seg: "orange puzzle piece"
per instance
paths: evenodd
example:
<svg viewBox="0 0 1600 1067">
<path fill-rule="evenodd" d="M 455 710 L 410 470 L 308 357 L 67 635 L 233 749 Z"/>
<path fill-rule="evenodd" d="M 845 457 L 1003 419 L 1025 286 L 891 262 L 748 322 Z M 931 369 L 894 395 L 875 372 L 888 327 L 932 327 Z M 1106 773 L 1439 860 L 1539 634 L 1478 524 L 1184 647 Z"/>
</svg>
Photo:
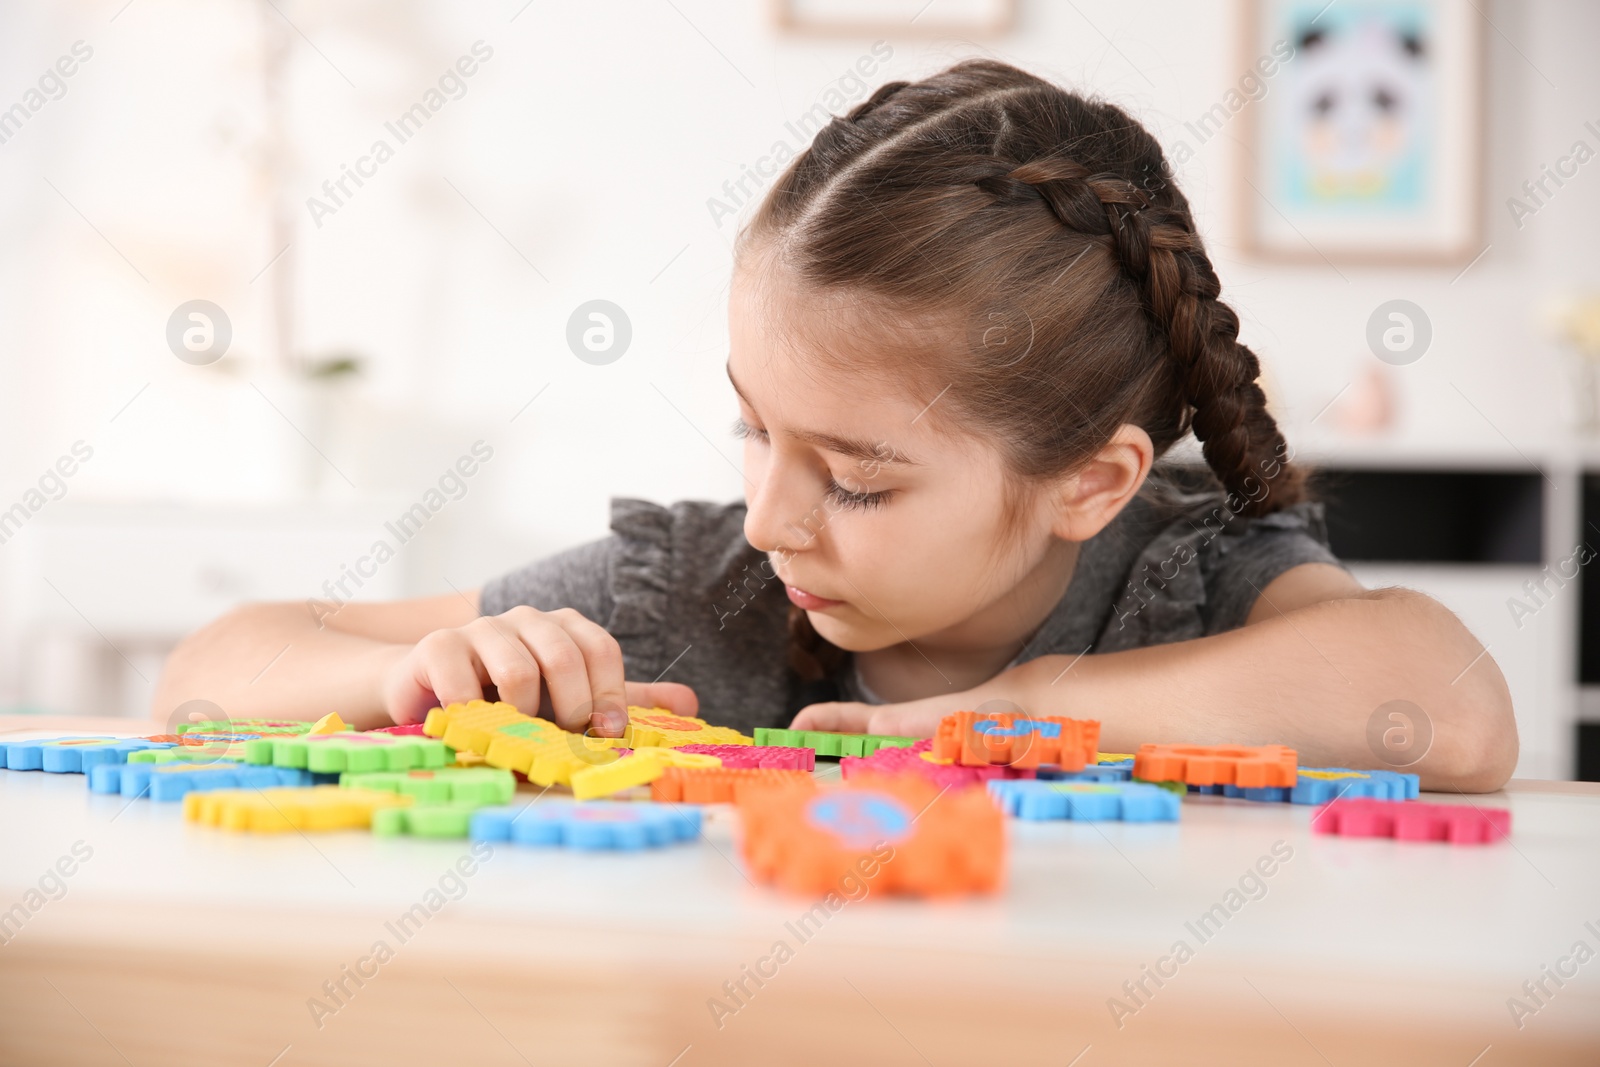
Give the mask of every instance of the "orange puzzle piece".
<svg viewBox="0 0 1600 1067">
<path fill-rule="evenodd" d="M 921 776 L 884 775 L 861 771 L 842 787 L 822 789 L 754 789 L 743 792 L 737 801 L 743 827 L 741 849 L 753 877 L 799 894 L 835 894 L 853 901 L 872 892 L 943 895 L 995 891 L 1001 883 L 1005 856 L 1004 815 L 982 789 L 944 790 Z"/>
<path fill-rule="evenodd" d="M 1160 782 L 1175 781 L 1193 785 L 1233 785 L 1243 788 L 1281 787 L 1293 789 L 1298 779 L 1297 754 L 1294 749 L 1280 745 L 1259 746 L 1143 744 L 1135 755 L 1132 776 L 1136 779 Z"/>
<path fill-rule="evenodd" d="M 711 803 L 735 802 L 747 791 L 759 788 L 788 787 L 812 790 L 815 781 L 810 771 L 757 768 L 699 768 L 668 766 L 662 774 L 652 782 L 652 799 L 660 802 Z"/>
<path fill-rule="evenodd" d="M 1036 768 L 1042 765 L 1057 766 L 1066 771 L 1077 771 L 1096 761 L 1100 730 L 1098 720 L 1075 720 L 1063 717 L 1032 717 L 1014 712 L 990 713 L 959 711 L 942 719 L 935 734 L 932 751 L 935 758 L 951 760 L 965 766 L 1001 765 L 1022 768 Z"/>
</svg>

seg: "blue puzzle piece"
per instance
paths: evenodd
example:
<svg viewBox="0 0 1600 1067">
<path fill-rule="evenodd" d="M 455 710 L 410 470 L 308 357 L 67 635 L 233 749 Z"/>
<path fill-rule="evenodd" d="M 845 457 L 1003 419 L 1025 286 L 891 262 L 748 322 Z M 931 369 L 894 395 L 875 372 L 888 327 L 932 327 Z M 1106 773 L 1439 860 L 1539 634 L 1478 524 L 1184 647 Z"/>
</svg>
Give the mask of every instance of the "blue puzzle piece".
<svg viewBox="0 0 1600 1067">
<path fill-rule="evenodd" d="M 1421 780 L 1418 775 L 1386 770 L 1352 770 L 1345 768 L 1300 768 L 1296 785 L 1291 789 L 1282 787 L 1242 788 L 1232 785 L 1191 786 L 1189 791 L 1205 795 L 1216 795 L 1262 802 L 1319 805 L 1337 799 L 1369 798 L 1391 800 L 1417 799 Z"/>
<path fill-rule="evenodd" d="M 470 819 L 469 836 L 472 840 L 507 841 L 536 846 L 563 846 L 583 850 L 638 850 L 692 839 L 700 833 L 701 815 L 699 807 L 661 804 L 652 802 L 588 802 L 546 801 L 524 807 L 494 807 L 477 810 Z"/>
<path fill-rule="evenodd" d="M 1123 763 L 1106 764 L 1087 766 L 1078 771 L 1064 771 L 1057 767 L 1040 767 L 1037 771 L 1038 780 L 1057 781 L 1077 781 L 1111 783 L 1127 782 L 1131 780 L 1132 770 L 1131 760 Z"/>
<path fill-rule="evenodd" d="M 13 770 L 42 770 L 43 747 L 47 744 L 67 740 L 81 741 L 89 739 L 106 742 L 111 742 L 118 739 L 103 736 L 91 738 L 51 738 L 0 743 L 0 766 Z"/>
<path fill-rule="evenodd" d="M 0 765 L 12 770 L 40 770 L 51 773 L 86 773 L 96 765 L 125 763 L 129 753 L 142 750 L 170 748 L 175 746 L 166 742 L 154 742 L 139 738 L 89 737 L 77 736 L 23 741 L 0 744 Z"/>
<path fill-rule="evenodd" d="M 189 792 L 222 789 L 293 787 L 313 785 L 315 776 L 300 769 L 252 766 L 241 764 L 213 765 L 133 763 L 95 766 L 88 777 L 90 791 L 134 797 L 145 795 L 156 801 L 178 801 Z"/>
<path fill-rule="evenodd" d="M 1172 792 L 1146 783 L 1110 783 L 1017 779 L 990 779 L 987 784 L 988 791 L 1008 815 L 1027 820 L 1054 820 L 1061 819 L 1087 821 L 1120 820 L 1130 822 L 1175 821 L 1179 818 L 1180 798 Z"/>
</svg>

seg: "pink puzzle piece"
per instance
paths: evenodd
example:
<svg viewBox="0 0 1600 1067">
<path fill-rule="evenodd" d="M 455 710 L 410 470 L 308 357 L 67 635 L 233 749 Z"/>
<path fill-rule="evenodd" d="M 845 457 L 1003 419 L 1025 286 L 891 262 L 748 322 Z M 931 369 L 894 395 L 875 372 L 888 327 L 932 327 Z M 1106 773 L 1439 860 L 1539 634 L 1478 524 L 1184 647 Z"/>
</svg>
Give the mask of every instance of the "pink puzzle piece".
<svg viewBox="0 0 1600 1067">
<path fill-rule="evenodd" d="M 1468 805 L 1441 804 L 1361 798 L 1336 800 L 1320 808 L 1312 819 L 1312 828 L 1316 833 L 1363 837 L 1388 837 L 1408 841 L 1444 841 L 1454 844 L 1477 844 L 1494 842 L 1508 836 L 1511 821 L 1509 809 L 1484 808 Z"/>
<path fill-rule="evenodd" d="M 721 759 L 723 768 L 756 768 L 802 770 L 809 771 L 814 770 L 815 754 L 814 749 L 783 746 L 775 746 L 703 744 L 678 745 L 678 751 L 710 755 Z"/>
<path fill-rule="evenodd" d="M 848 781 L 858 770 L 889 774 L 917 773 L 943 787 L 977 784 L 991 779 L 1036 778 L 1036 770 L 999 765 L 969 766 L 931 761 L 933 739 L 923 739 L 908 747 L 882 747 L 869 757 L 843 757 L 840 761 L 841 776 Z"/>
</svg>

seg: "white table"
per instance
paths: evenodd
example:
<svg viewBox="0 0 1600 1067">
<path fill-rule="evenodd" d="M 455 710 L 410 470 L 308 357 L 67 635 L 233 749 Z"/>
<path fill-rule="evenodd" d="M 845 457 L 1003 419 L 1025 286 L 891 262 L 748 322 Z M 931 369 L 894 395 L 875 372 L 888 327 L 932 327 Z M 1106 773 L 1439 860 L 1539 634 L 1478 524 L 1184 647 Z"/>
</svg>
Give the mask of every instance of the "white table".
<svg viewBox="0 0 1600 1067">
<path fill-rule="evenodd" d="M 472 851 L 467 843 L 374 838 L 366 833 L 243 835 L 185 824 L 179 805 L 88 794 L 82 776 L 0 771 L 0 908 L 10 907 L 80 840 L 94 852 L 0 949 L 0 1062 L 35 1064 L 550 1064 L 979 1063 L 1500 1064 L 1600 1062 L 1600 959 L 1590 960 L 1518 1028 L 1506 1003 L 1581 940 L 1600 952 L 1600 786 L 1528 782 L 1471 802 L 1513 809 L 1511 842 L 1470 848 L 1312 835 L 1309 808 L 1191 797 L 1179 825 L 1012 823 L 1008 884 L 998 897 L 941 904 L 871 898 L 843 906 L 802 942 L 791 928 L 814 903 L 748 884 L 740 868 L 731 810 L 711 807 L 703 842 L 641 854 L 585 854 L 497 845 L 452 899 L 399 937 L 394 923 Z M 1190 927 L 1280 841 L 1294 853 L 1203 943 Z M 1194 953 L 1117 1025 L 1111 1007 L 1181 939 Z M 741 1006 L 724 991 L 783 939 L 794 953 L 757 987 Z M 367 979 L 334 1002 L 322 988 L 367 957 Z M 113 730 L 80 720 L 35 734 Z M 714 1024 L 711 997 L 739 1010 Z M 394 954 L 381 964 L 371 954 L 380 939 Z M 0 731 L 42 725 L 10 718 Z M 119 719 L 121 733 L 151 729 Z"/>
</svg>

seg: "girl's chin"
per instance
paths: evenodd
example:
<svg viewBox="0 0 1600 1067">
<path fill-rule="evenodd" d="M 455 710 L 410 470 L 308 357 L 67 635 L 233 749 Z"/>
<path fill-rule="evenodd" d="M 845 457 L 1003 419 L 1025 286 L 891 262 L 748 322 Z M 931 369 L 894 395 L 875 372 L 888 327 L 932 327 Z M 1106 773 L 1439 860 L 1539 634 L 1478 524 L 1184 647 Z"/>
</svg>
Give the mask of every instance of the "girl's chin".
<svg viewBox="0 0 1600 1067">
<path fill-rule="evenodd" d="M 827 641 L 839 648 L 852 652 L 863 652 L 874 651 L 900 643 L 901 639 L 891 631 L 889 636 L 844 623 L 830 613 L 806 612 L 814 630 Z"/>
</svg>

